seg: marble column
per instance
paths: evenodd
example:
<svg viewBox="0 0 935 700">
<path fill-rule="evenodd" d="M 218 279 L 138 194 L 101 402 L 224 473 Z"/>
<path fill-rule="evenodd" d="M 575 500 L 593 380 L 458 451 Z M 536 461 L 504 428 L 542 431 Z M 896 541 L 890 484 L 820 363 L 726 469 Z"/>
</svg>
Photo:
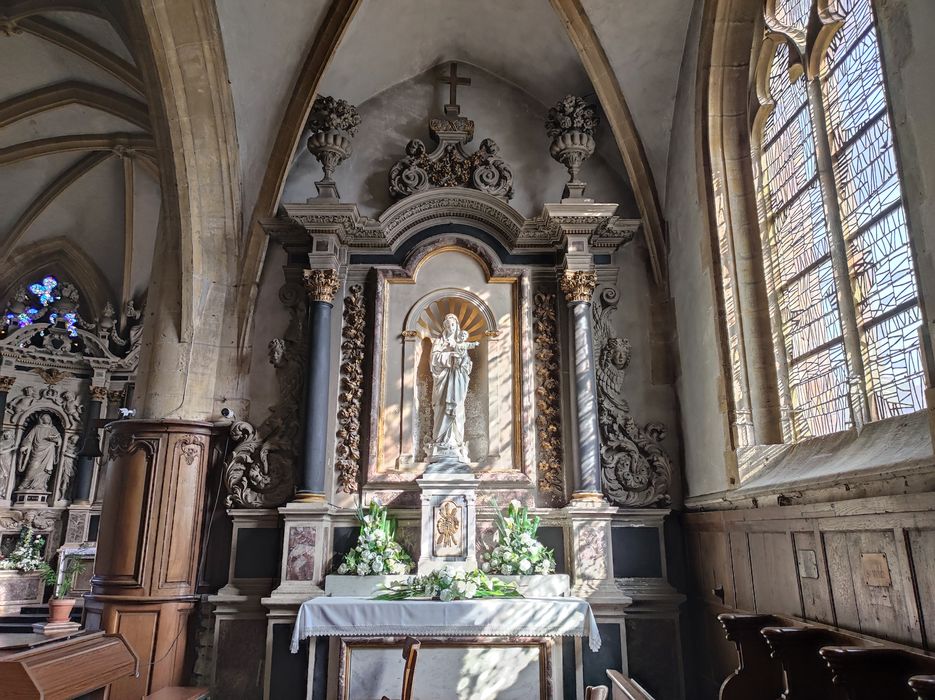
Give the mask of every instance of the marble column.
<svg viewBox="0 0 935 700">
<path fill-rule="evenodd" d="M 12 388 L 15 382 L 15 377 L 9 376 L 0 376 L 0 423 L 2 423 L 3 416 L 4 418 L 8 393 Z"/>
<path fill-rule="evenodd" d="M 73 503 L 89 504 L 93 472 L 94 459 L 101 456 L 98 427 L 97 423 L 101 416 L 102 406 L 107 396 L 107 390 L 103 387 L 90 387 L 90 400 L 86 413 L 82 437 L 82 443 L 79 451 L 75 475 Z"/>
<path fill-rule="evenodd" d="M 331 317 L 334 299 L 340 284 L 336 269 L 314 269 L 304 271 L 304 281 L 308 295 L 309 309 L 309 331 L 305 415 L 305 445 L 296 500 L 302 502 L 319 502 L 325 500 L 325 474 L 327 451 L 328 400 L 331 377 Z"/>
<path fill-rule="evenodd" d="M 574 424 L 574 448 L 575 466 L 573 499 L 602 500 L 601 482 L 600 441 L 597 400 L 596 365 L 593 342 L 591 300 L 597 281 L 595 272 L 584 270 L 565 270 L 560 279 L 560 285 L 569 308 L 570 336 L 572 340 L 573 362 L 571 401 Z"/>
</svg>

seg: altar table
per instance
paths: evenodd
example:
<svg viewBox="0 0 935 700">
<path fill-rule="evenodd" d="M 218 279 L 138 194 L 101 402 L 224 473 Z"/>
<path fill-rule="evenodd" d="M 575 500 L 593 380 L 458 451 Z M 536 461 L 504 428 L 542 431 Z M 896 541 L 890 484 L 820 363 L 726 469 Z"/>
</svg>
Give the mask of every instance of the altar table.
<svg viewBox="0 0 935 700">
<path fill-rule="evenodd" d="M 329 679 L 329 698 L 354 699 L 398 696 L 402 667 L 399 651 L 404 637 L 411 635 L 423 643 L 415 675 L 415 698 L 459 698 L 509 700 L 547 699 L 561 696 L 562 645 L 553 643 L 554 637 L 587 637 L 591 651 L 598 651 L 602 641 L 589 603 L 579 598 L 500 598 L 443 602 L 427 600 L 382 601 L 370 599 L 325 596 L 309 600 L 300 607 L 293 632 L 291 650 L 297 653 L 301 639 L 311 637 L 340 637 L 332 645 Z"/>
</svg>

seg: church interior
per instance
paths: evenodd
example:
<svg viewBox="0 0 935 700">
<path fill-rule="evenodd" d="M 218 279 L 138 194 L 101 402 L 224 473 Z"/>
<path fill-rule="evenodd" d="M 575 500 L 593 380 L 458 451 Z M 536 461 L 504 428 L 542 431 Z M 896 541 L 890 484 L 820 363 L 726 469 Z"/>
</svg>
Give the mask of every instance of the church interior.
<svg viewBox="0 0 935 700">
<path fill-rule="evenodd" d="M 935 258 L 935 15 L 930 0 L 0 0 L 0 600 L 0 696 L 9 698 L 419 700 L 890 700 L 935 698 Z"/>
</svg>

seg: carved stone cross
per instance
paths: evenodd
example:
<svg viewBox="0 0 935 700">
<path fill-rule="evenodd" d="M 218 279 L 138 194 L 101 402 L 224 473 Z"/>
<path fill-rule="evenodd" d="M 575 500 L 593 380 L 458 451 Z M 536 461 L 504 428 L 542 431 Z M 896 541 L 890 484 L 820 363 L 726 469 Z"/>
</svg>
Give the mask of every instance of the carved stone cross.
<svg viewBox="0 0 935 700">
<path fill-rule="evenodd" d="M 462 85 L 469 86 L 471 83 L 471 79 L 457 76 L 457 62 L 452 62 L 449 67 L 449 75 L 440 78 L 440 82 L 445 83 L 449 85 L 449 103 L 444 106 L 444 112 L 446 116 L 458 116 L 460 113 L 460 106 L 457 102 L 457 89 L 458 85 Z"/>
</svg>

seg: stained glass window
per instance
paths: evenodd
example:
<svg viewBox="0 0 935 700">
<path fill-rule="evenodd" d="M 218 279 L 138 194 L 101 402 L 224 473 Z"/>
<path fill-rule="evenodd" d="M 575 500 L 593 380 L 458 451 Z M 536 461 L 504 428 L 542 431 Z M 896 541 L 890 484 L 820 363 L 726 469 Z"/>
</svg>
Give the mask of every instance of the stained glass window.
<svg viewBox="0 0 935 700">
<path fill-rule="evenodd" d="M 27 286 L 23 292 L 10 302 L 4 318 L 4 327 L 8 330 L 12 328 L 23 328 L 41 320 L 44 315 L 48 313 L 47 321 L 51 324 L 62 323 L 71 337 L 77 337 L 78 314 L 73 310 L 63 312 L 56 308 L 55 302 L 61 300 L 59 280 L 52 276 L 46 276 L 41 280 Z"/>
<path fill-rule="evenodd" d="M 924 406 L 923 380 L 918 330 L 921 320 L 898 169 L 896 163 L 871 0 L 836 0 L 833 15 L 813 6 L 813 0 L 770 0 L 766 1 L 765 81 L 768 94 L 754 147 L 765 223 L 763 244 L 778 348 L 785 358 L 787 400 L 791 405 L 793 437 L 799 439 L 839 431 L 866 419 L 874 420 L 919 410 Z M 817 62 L 807 54 L 803 41 L 810 21 L 832 36 L 829 41 L 813 43 L 824 52 Z M 819 75 L 808 75 L 811 64 L 820 66 Z"/>
</svg>

